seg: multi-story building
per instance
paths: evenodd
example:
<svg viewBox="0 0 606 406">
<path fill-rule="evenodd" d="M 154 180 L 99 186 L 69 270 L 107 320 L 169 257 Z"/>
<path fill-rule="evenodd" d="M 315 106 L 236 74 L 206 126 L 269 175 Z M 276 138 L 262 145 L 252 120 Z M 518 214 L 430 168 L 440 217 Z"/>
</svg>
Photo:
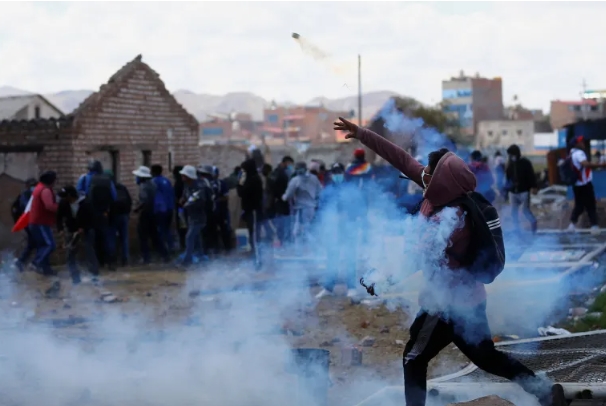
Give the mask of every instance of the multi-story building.
<svg viewBox="0 0 606 406">
<path fill-rule="evenodd" d="M 351 117 L 352 112 L 337 112 L 326 109 L 323 105 L 313 106 L 279 106 L 274 103 L 269 108 L 264 110 L 264 120 L 260 132 L 263 137 L 267 139 L 282 140 L 286 143 L 333 143 L 337 141 L 337 135 L 333 128 L 333 123 L 336 118 L 340 117 Z"/>
<path fill-rule="evenodd" d="M 229 114 L 210 114 L 210 119 L 204 122 L 200 123 L 200 132 L 199 136 L 201 145 L 209 144 L 226 143 L 236 144 L 245 142 L 251 139 L 256 134 L 259 123 L 255 122 L 250 114 L 233 112 Z"/>
<path fill-rule="evenodd" d="M 606 117 L 606 109 L 604 105 L 606 98 L 606 91 L 592 91 L 583 93 L 583 99 L 576 101 L 568 101 L 556 100 L 551 102 L 550 113 L 550 120 L 551 126 L 555 129 L 559 129 L 569 124 L 575 123 L 580 120 L 597 119 Z"/>
<path fill-rule="evenodd" d="M 482 150 L 490 150 L 495 149 L 499 150 L 508 148 L 510 145 L 515 144 L 519 146 L 523 152 L 530 153 L 534 148 L 534 144 L 535 124 L 534 120 L 487 120 L 478 123 L 478 130 L 475 144 L 477 149 Z"/>
<path fill-rule="evenodd" d="M 477 132 L 477 126 L 480 121 L 493 120 L 499 120 L 503 118 L 502 81 L 500 77 L 490 79 L 481 77 L 478 73 L 474 77 L 466 76 L 462 70 L 458 76 L 442 82 L 442 99 L 444 111 L 459 123 L 463 133 L 469 137 L 469 141 L 473 141 L 474 136 Z"/>
</svg>

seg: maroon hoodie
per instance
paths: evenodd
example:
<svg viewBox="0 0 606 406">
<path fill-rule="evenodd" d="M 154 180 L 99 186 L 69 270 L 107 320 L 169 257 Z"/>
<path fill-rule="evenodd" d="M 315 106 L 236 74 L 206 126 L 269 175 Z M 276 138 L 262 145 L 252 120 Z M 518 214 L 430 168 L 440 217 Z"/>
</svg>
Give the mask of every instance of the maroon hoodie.
<svg viewBox="0 0 606 406">
<path fill-rule="evenodd" d="M 461 263 L 457 259 L 465 254 L 469 246 L 471 235 L 471 226 L 469 218 L 465 216 L 465 225 L 455 230 L 451 235 L 446 252 L 447 267 L 452 273 L 446 275 L 442 272 L 433 272 L 425 269 L 424 276 L 426 283 L 419 297 L 419 304 L 426 309 L 437 307 L 442 309 L 446 307 L 474 307 L 487 299 L 484 285 L 476 280 L 462 268 Z M 439 216 L 433 215 L 436 210 L 443 207 L 455 199 L 475 190 L 476 186 L 476 179 L 466 163 L 452 152 L 448 152 L 441 158 L 433 172 L 432 178 L 424 194 L 425 198 L 420 209 L 421 214 L 438 222 Z M 423 188 L 421 177 L 424 166 L 417 161 L 407 152 L 390 141 L 367 129 L 360 128 L 356 136 L 363 144 L 372 150 L 413 181 Z M 459 207 L 459 214 L 462 215 L 462 211 Z"/>
</svg>

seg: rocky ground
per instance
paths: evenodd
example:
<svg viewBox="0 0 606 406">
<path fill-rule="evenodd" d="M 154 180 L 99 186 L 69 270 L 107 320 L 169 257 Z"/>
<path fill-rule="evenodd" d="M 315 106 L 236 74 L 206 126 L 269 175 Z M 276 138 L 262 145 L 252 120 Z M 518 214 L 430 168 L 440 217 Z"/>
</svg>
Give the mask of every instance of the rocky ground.
<svg viewBox="0 0 606 406">
<path fill-rule="evenodd" d="M 98 331 L 104 320 L 117 315 L 127 325 L 129 320 L 135 321 L 151 332 L 165 331 L 175 327 L 187 326 L 194 331 L 204 330 L 205 320 L 230 305 L 223 299 L 227 294 L 206 295 L 198 289 L 205 283 L 191 283 L 201 276 L 174 270 L 158 269 L 149 270 L 133 268 L 107 274 L 99 287 L 88 283 L 73 287 L 65 272 L 58 279 L 50 280 L 32 272 L 5 275 L 0 296 L 0 311 L 5 315 L 2 328 L 11 332 L 26 331 L 34 327 L 46 327 L 51 334 L 70 339 L 94 352 L 94 342 L 104 336 L 116 336 L 121 331 Z M 331 362 L 330 369 L 332 383 L 330 394 L 330 405 L 353 405 L 386 385 L 396 385 L 402 382 L 401 358 L 404 344 L 408 338 L 407 330 L 409 317 L 404 310 L 390 311 L 383 307 L 372 308 L 362 303 L 356 303 L 339 295 L 322 299 L 319 303 L 311 299 L 318 288 L 310 287 L 307 296 L 310 300 L 282 319 L 277 320 L 281 325 L 266 334 L 280 335 L 294 348 L 324 348 L 330 351 Z M 467 361 L 455 348 L 448 348 L 434 361 L 430 372 L 432 376 L 455 372 L 466 365 Z M 272 279 L 272 275 L 258 274 L 254 280 Z M 360 351 L 362 360 L 359 366 L 355 361 L 355 351 Z"/>
</svg>

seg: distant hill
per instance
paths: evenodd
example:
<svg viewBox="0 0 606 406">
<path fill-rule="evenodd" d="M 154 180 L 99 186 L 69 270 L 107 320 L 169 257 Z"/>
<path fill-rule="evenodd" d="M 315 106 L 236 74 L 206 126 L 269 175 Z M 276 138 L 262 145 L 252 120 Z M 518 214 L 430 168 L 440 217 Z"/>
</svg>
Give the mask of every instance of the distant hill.
<svg viewBox="0 0 606 406">
<path fill-rule="evenodd" d="M 207 94 L 197 94 L 187 90 L 178 90 L 172 94 L 188 111 L 201 121 L 205 120 L 210 113 L 228 113 L 233 111 L 251 114 L 255 120 L 262 120 L 264 108 L 268 107 L 272 102 L 250 92 L 235 92 L 220 96 Z M 67 90 L 56 93 L 43 95 L 66 114 L 71 112 L 87 97 L 94 91 L 88 90 Z M 362 110 L 364 119 L 371 118 L 383 105 L 389 98 L 399 94 L 389 91 L 377 91 L 363 94 Z M 316 105 L 323 104 L 326 108 L 337 111 L 349 111 L 354 110 L 357 115 L 358 105 L 357 95 L 338 99 L 330 99 L 323 97 L 318 97 L 309 101 L 306 105 Z M 31 92 L 3 85 L 0 89 L 0 97 L 31 94 Z"/>
</svg>

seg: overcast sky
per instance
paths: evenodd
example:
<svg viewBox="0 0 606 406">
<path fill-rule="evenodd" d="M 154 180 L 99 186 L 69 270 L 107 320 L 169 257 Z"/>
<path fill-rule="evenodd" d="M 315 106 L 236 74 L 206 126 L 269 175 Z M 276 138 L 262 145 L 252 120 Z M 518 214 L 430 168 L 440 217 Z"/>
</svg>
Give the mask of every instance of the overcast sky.
<svg viewBox="0 0 606 406">
<path fill-rule="evenodd" d="M 516 93 L 524 105 L 548 109 L 550 99 L 574 99 L 579 97 L 582 80 L 592 89 L 606 88 L 606 55 L 604 51 L 606 3 L 455 3 L 306 2 L 96 3 L 47 3 L 3 2 L 0 7 L 0 84 L 41 93 L 85 89 L 95 90 L 119 68 L 138 54 L 159 73 L 170 90 L 186 89 L 198 93 L 223 94 L 236 91 L 250 91 L 269 99 L 303 102 L 320 95 L 333 98 L 351 95 L 357 91 L 357 53 L 362 54 L 363 91 L 390 90 L 415 97 L 425 102 L 437 102 L 441 97 L 441 81 L 463 70 L 489 77 L 502 76 L 504 85 L 504 101 L 506 105 Z M 321 63 L 306 55 L 290 35 L 296 31 L 332 57 Z"/>
</svg>

